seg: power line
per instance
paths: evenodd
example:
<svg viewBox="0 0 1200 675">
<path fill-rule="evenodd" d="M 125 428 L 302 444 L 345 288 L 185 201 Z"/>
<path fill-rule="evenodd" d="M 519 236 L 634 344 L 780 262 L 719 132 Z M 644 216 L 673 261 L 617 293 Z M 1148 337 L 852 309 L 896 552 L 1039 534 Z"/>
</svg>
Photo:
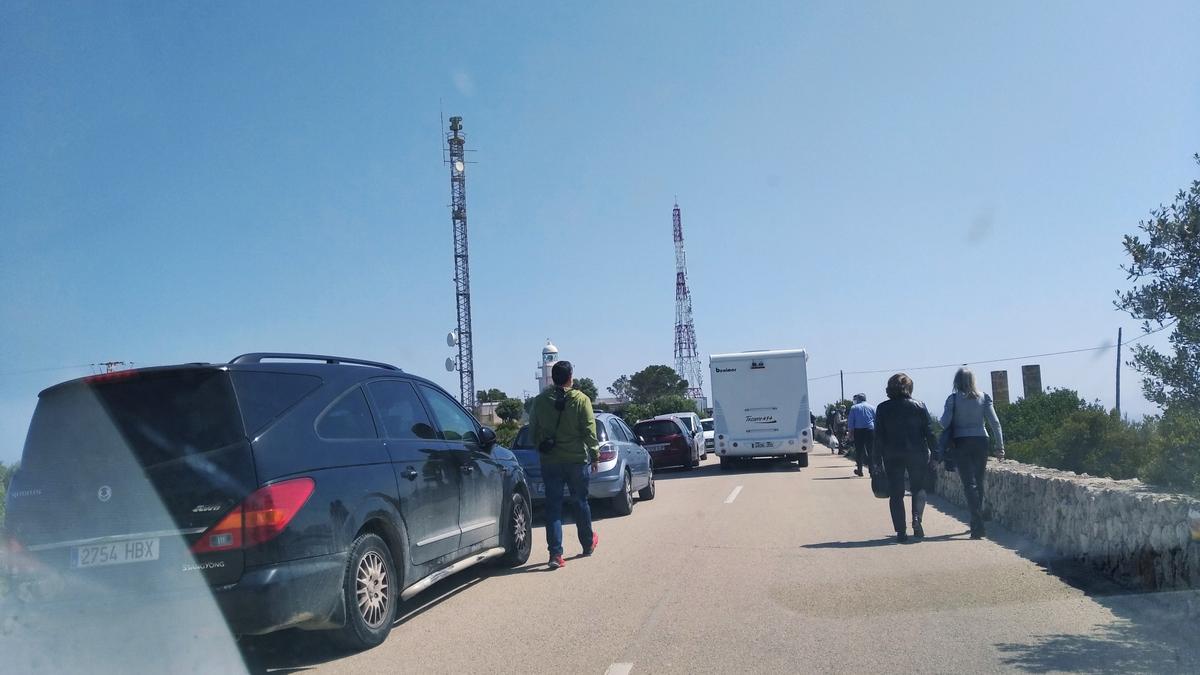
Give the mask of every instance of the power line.
<svg viewBox="0 0 1200 675">
<path fill-rule="evenodd" d="M 812 378 L 808 381 L 816 381 L 846 375 L 875 374 L 936 369 L 969 365 L 975 365 L 1073 354 L 1108 350 L 1115 348 L 1115 345 L 1104 345 L 1095 347 L 1066 350 L 1044 353 L 984 360 L 948 363 L 944 364 L 913 367 L 839 372 Z M 1124 344 L 1130 344 L 1171 327 L 1178 321 L 1176 320 L 1128 341 Z"/>
</svg>

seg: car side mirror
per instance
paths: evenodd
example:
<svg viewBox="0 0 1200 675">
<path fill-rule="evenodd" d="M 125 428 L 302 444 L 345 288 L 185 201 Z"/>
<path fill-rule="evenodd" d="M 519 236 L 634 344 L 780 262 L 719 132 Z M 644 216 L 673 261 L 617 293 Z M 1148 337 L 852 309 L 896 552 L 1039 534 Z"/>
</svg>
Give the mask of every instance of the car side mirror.
<svg viewBox="0 0 1200 675">
<path fill-rule="evenodd" d="M 637 435 L 637 443 L 640 445 L 645 445 L 647 441 L 644 437 L 639 435 L 638 437 Z"/>
<path fill-rule="evenodd" d="M 497 443 L 497 435 L 493 429 L 485 426 L 481 430 L 480 435 L 479 444 L 482 449 L 489 452 Z"/>
</svg>

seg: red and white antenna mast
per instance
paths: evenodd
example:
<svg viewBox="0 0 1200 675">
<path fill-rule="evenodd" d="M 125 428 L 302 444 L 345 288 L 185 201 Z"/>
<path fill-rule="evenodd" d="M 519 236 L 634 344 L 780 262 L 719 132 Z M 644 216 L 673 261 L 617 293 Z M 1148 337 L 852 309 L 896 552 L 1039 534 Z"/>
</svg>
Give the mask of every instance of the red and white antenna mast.
<svg viewBox="0 0 1200 675">
<path fill-rule="evenodd" d="M 674 354 L 675 358 L 675 371 L 688 382 L 687 395 L 690 398 L 698 400 L 703 398 L 703 378 L 696 339 L 692 313 L 692 302 L 687 280 L 686 261 L 680 209 L 676 201 L 672 213 L 676 260 L 676 314 Z"/>
</svg>

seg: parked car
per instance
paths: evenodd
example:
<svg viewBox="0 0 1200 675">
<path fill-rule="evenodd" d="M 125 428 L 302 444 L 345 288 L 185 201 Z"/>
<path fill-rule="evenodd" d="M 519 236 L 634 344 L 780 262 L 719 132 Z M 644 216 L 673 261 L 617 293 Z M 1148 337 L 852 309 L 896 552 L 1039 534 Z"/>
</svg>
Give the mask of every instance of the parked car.
<svg viewBox="0 0 1200 675">
<path fill-rule="evenodd" d="M 677 417 L 684 423 L 691 441 L 696 447 L 701 460 L 707 459 L 707 450 L 704 443 L 703 431 L 700 418 L 696 413 L 686 412 L 681 413 L 669 413 L 657 416 L 656 419 L 671 417 Z"/>
<path fill-rule="evenodd" d="M 703 432 L 704 446 L 706 451 L 715 451 L 715 443 L 714 418 L 701 418 L 701 425 Z"/>
<path fill-rule="evenodd" d="M 149 616 L 188 585 L 213 596 L 234 635 L 261 634 L 286 628 L 329 629 L 343 642 L 361 649 L 381 643 L 391 630 L 400 603 L 443 577 L 489 559 L 514 567 L 527 561 L 532 541 L 529 487 L 516 457 L 438 385 L 386 364 L 339 357 L 286 354 L 246 354 L 224 364 L 192 364 L 122 371 L 63 382 L 41 392 L 7 502 L 8 548 L 19 552 L 13 585 L 33 609 L 57 606 L 72 613 L 78 588 L 100 598 L 100 621 L 128 610 Z"/>
<path fill-rule="evenodd" d="M 591 476 L 589 487 L 589 499 L 605 501 L 619 516 L 632 513 L 635 491 L 640 501 L 651 501 L 655 495 L 655 484 L 649 452 L 639 444 L 635 435 L 618 416 L 607 413 L 596 413 L 597 438 L 600 442 L 600 462 L 597 473 Z M 525 472 L 534 503 L 539 504 L 545 500 L 545 490 L 541 476 L 540 457 L 531 440 L 529 426 L 525 425 L 519 431 L 512 449 Z"/>
<path fill-rule="evenodd" d="M 695 468 L 700 463 L 700 453 L 684 422 L 679 417 L 670 416 L 655 418 L 638 422 L 634 427 L 635 434 L 643 441 L 642 445 L 649 453 L 654 468 L 677 466 L 682 466 L 690 470 Z"/>
</svg>

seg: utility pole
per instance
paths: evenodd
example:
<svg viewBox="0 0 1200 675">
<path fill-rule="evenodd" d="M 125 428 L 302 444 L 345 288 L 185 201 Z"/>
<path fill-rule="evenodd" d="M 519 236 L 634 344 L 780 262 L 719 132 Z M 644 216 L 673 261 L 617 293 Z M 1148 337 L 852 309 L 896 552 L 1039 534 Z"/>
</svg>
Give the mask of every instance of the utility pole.
<svg viewBox="0 0 1200 675">
<path fill-rule="evenodd" d="M 1118 335 L 1116 357 L 1116 369 L 1115 408 L 1118 418 L 1121 418 L 1121 386 L 1120 382 L 1121 376 L 1121 357 L 1123 337 L 1121 327 L 1118 327 Z"/>
<path fill-rule="evenodd" d="M 703 378 L 695 332 L 692 310 L 692 300 L 687 282 L 686 259 L 680 209 L 676 201 L 672 211 L 673 233 L 676 261 L 676 316 L 674 354 L 675 358 L 675 368 L 679 376 L 687 381 L 686 396 L 698 402 L 703 398 Z M 707 401 L 702 406 L 707 407 Z"/>
<path fill-rule="evenodd" d="M 844 370 L 839 370 L 839 376 L 841 387 L 841 395 L 839 401 L 845 400 L 844 387 Z"/>
</svg>

